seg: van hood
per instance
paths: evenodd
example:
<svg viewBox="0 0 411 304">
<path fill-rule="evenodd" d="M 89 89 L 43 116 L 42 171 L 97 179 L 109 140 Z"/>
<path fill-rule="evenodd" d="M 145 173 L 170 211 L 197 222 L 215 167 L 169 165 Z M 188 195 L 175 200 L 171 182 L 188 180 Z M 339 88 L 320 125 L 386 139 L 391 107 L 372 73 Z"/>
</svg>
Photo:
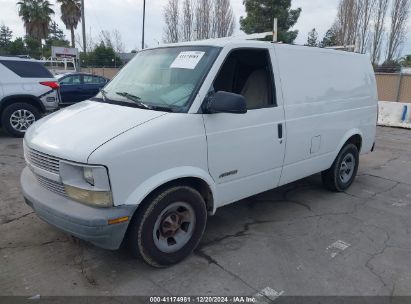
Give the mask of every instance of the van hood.
<svg viewBox="0 0 411 304">
<path fill-rule="evenodd" d="M 117 136 L 133 128 L 152 120 L 168 114 L 167 113 L 92 101 L 86 101 L 61 110 L 45 117 L 34 124 L 30 127 L 25 136 L 25 142 L 31 148 L 56 157 L 77 162 L 87 163 L 88 158 L 93 151 L 103 144 Z"/>
</svg>

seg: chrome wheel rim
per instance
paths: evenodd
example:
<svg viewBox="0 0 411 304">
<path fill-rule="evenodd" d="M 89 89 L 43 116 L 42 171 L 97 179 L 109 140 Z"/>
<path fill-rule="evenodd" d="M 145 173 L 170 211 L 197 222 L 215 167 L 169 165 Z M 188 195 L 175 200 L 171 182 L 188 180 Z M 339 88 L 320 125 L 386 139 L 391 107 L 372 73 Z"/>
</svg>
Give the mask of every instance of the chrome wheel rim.
<svg viewBox="0 0 411 304">
<path fill-rule="evenodd" d="M 356 165 L 354 156 L 352 153 L 348 153 L 344 158 L 342 162 L 340 167 L 339 174 L 340 180 L 344 183 L 346 183 L 350 181 L 354 173 L 355 165 Z"/>
<path fill-rule="evenodd" d="M 10 124 L 14 130 L 21 132 L 26 132 L 29 127 L 34 123 L 36 119 L 33 113 L 28 110 L 22 109 L 18 110 L 17 110 L 11 114 L 10 119 Z"/>
<path fill-rule="evenodd" d="M 188 204 L 184 202 L 176 202 L 171 204 L 164 209 L 158 217 L 155 223 L 153 231 L 153 238 L 157 249 L 165 253 L 170 253 L 178 251 L 187 244 L 193 235 L 196 219 L 194 209 Z"/>
</svg>

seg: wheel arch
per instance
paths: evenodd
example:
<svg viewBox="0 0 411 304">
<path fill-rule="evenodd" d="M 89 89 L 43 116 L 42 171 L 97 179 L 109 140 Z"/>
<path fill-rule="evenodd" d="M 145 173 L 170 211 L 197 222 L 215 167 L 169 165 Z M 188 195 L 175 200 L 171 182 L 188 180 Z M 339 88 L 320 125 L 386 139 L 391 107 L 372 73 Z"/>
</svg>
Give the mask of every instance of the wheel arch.
<svg viewBox="0 0 411 304">
<path fill-rule="evenodd" d="M 26 103 L 35 106 L 40 112 L 44 113 L 46 110 L 44 106 L 39 98 L 33 95 L 30 95 L 21 94 L 17 95 L 12 95 L 5 97 L 1 100 L 0 101 L 0 115 L 3 113 L 4 109 L 5 109 L 10 105 L 14 103 Z"/>
<path fill-rule="evenodd" d="M 182 168 L 169 170 L 165 172 L 158 174 L 147 180 L 142 184 L 130 195 L 126 201 L 126 205 L 136 205 L 136 211 L 139 210 L 142 205 L 148 203 L 153 197 L 157 193 L 174 185 L 187 185 L 197 190 L 201 194 L 205 201 L 207 210 L 210 214 L 214 214 L 216 209 L 214 201 L 215 193 L 215 187 L 214 182 L 211 177 L 203 171 L 203 170 L 189 167 L 184 169 Z M 176 174 L 176 170 L 181 172 L 180 174 Z"/>
<path fill-rule="evenodd" d="M 338 154 L 341 150 L 347 143 L 351 143 L 357 146 L 359 153 L 361 153 L 361 151 L 363 143 L 363 133 L 358 129 L 352 129 L 346 133 L 340 142 L 339 146 L 336 152 L 337 153 L 335 157 L 337 157 Z"/>
</svg>

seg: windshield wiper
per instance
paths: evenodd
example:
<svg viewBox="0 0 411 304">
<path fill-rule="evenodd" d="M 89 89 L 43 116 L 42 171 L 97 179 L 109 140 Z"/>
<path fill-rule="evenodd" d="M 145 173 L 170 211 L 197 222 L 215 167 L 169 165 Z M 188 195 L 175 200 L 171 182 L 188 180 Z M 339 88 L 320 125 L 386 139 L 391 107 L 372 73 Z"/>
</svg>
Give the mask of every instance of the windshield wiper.
<svg viewBox="0 0 411 304">
<path fill-rule="evenodd" d="M 151 106 L 150 106 L 146 104 L 141 101 L 141 97 L 139 97 L 135 95 L 125 92 L 116 92 L 117 95 L 124 97 L 129 100 L 132 101 L 138 106 L 145 109 L 151 109 Z"/>
<path fill-rule="evenodd" d="M 107 92 L 103 89 L 100 91 L 103 97 L 103 99 L 105 102 L 108 98 L 107 97 Z"/>
<path fill-rule="evenodd" d="M 142 108 L 151 110 L 167 112 L 174 112 L 174 111 L 171 107 L 154 105 L 149 105 L 141 101 L 141 97 L 125 92 L 116 92 L 116 94 L 126 98 L 129 100 L 133 101 L 135 104 Z"/>
<path fill-rule="evenodd" d="M 158 111 L 169 112 L 174 112 L 174 111 L 171 107 L 163 106 L 159 106 L 154 105 L 150 106 L 152 110 Z"/>
</svg>

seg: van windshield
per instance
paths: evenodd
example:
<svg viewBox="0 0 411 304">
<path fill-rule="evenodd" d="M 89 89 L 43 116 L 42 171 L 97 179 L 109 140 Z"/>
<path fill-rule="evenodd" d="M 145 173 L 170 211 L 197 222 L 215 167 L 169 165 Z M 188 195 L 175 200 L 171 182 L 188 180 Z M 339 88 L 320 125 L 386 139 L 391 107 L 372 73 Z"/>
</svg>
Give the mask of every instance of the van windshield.
<svg viewBox="0 0 411 304">
<path fill-rule="evenodd" d="M 197 91 L 217 56 L 219 52 L 219 48 L 214 47 L 196 46 L 189 46 L 185 47 L 170 47 L 147 50 L 139 52 L 132 61 L 123 68 L 120 72 L 97 96 L 99 101 L 156 110 L 175 112 L 187 112 Z"/>
</svg>

